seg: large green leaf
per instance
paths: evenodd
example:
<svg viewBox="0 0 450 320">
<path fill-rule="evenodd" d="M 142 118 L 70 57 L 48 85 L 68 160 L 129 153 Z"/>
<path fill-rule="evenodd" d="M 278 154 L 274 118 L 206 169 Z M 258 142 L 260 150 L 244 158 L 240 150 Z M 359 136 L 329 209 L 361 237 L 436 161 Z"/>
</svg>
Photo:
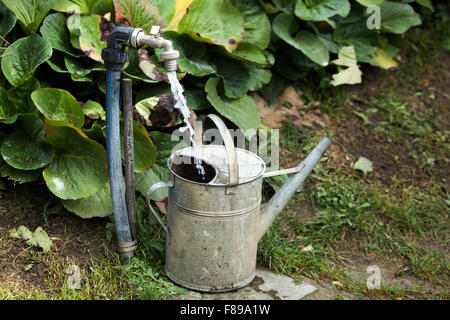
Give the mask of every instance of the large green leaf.
<svg viewBox="0 0 450 320">
<path fill-rule="evenodd" d="M 151 0 L 152 4 L 157 7 L 160 13 L 164 19 L 166 23 L 165 24 L 166 26 L 170 22 L 175 12 L 176 2 L 176 0 Z"/>
<path fill-rule="evenodd" d="M 13 86 L 17 86 L 30 79 L 38 67 L 52 56 L 52 47 L 50 41 L 34 34 L 20 39 L 16 41 L 5 50 L 1 62 L 1 67 L 4 75 Z"/>
<path fill-rule="evenodd" d="M 134 121 L 133 124 L 134 151 L 134 168 L 135 172 L 144 172 L 154 165 L 156 158 L 156 150 L 154 145 L 146 129 L 140 122 Z M 125 161 L 124 148 L 123 139 L 121 139 L 121 148 L 122 160 Z"/>
<path fill-rule="evenodd" d="M 303 20 L 322 21 L 326 20 L 331 17 L 335 15 L 339 15 L 343 17 L 347 16 L 350 11 L 350 4 L 348 0 L 299 0 L 296 5 L 295 10 L 295 15 Z"/>
<path fill-rule="evenodd" d="M 268 64 L 268 60 L 266 56 L 262 50 L 255 46 L 249 43 L 243 42 L 242 42 L 237 49 L 234 50 L 230 55 L 238 59 L 247 61 L 255 63 L 262 65 L 266 65 Z"/>
<path fill-rule="evenodd" d="M 322 66 L 327 66 L 329 62 L 329 53 L 327 48 L 323 42 L 316 36 L 310 32 L 305 30 L 298 31 L 299 27 L 299 23 L 294 16 L 283 13 L 281 13 L 273 20 L 273 29 L 274 33 L 290 45 L 299 50 L 314 62 Z"/>
<path fill-rule="evenodd" d="M 22 27 L 26 33 L 32 33 L 36 32 L 41 22 L 56 1 L 57 0 L 19 0 L 21 1 L 13 0 L 2 0 L 3 4 L 13 13 L 19 21 Z"/>
<path fill-rule="evenodd" d="M 372 6 L 377 6 L 381 4 L 381 3 L 385 1 L 383 0 L 355 0 L 362 5 L 367 7 Z"/>
<path fill-rule="evenodd" d="M 35 105 L 42 114 L 49 120 L 64 121 L 74 125 L 76 127 L 81 128 L 84 124 L 84 114 L 80 105 L 74 97 L 67 91 L 62 89 L 48 88 L 43 88 L 33 92 L 31 96 Z"/>
<path fill-rule="evenodd" d="M 106 41 L 102 41 L 100 30 L 100 24 L 102 20 L 102 17 L 98 15 L 91 15 L 89 16 L 83 16 L 79 17 L 80 21 L 79 32 L 80 33 L 79 42 L 80 49 L 90 58 L 94 60 L 99 62 L 104 63 L 102 57 L 101 58 L 102 51 L 106 46 Z"/>
<path fill-rule="evenodd" d="M 74 48 L 70 45 L 70 34 L 66 24 L 67 22 L 65 15 L 61 13 L 56 13 L 47 16 L 44 21 L 40 29 L 40 31 L 43 37 L 50 41 L 53 49 L 58 50 L 70 55 L 74 56 L 78 56 L 75 52 Z"/>
<path fill-rule="evenodd" d="M 158 8 L 153 5 L 150 0 L 114 0 L 115 9 L 116 23 L 122 25 L 126 25 L 138 28 L 142 28 L 147 34 L 153 25 L 158 25 L 162 26 L 165 24 L 164 19 L 159 12 Z"/>
<path fill-rule="evenodd" d="M 102 64 L 95 62 L 95 65 L 92 60 L 86 59 L 78 59 L 67 55 L 64 59 L 65 66 L 68 71 L 71 75 L 72 80 L 75 81 L 89 82 L 93 80 L 88 77 L 93 71 L 106 71 L 106 68 Z"/>
<path fill-rule="evenodd" d="M 368 29 L 364 20 L 361 20 L 354 23 L 346 24 L 342 24 L 338 26 L 335 30 L 333 34 L 333 38 L 339 45 L 344 46 L 354 46 L 356 54 L 358 61 L 366 62 L 370 62 L 371 57 L 375 54 L 376 47 L 378 40 L 377 35 L 377 31 Z"/>
<path fill-rule="evenodd" d="M 205 88 L 207 94 L 207 98 L 217 111 L 223 116 L 235 123 L 238 127 L 244 131 L 251 129 L 256 129 L 260 124 L 258 111 L 252 99 L 246 95 L 238 99 L 230 99 L 223 96 L 219 93 L 220 78 L 210 78 L 207 82 Z"/>
<path fill-rule="evenodd" d="M 55 155 L 48 168 L 44 170 L 43 175 L 46 183 L 51 192 L 61 199 L 77 199 L 89 197 L 99 191 L 106 183 L 108 179 L 107 166 L 107 158 L 105 150 L 100 144 L 81 135 L 77 130 L 62 125 L 54 130 L 43 140 L 53 146 L 55 150 Z"/>
<path fill-rule="evenodd" d="M 188 35 L 179 34 L 172 31 L 168 31 L 164 33 L 164 38 L 172 41 L 175 50 L 180 51 L 180 56 L 177 60 L 178 67 L 181 72 L 185 72 L 195 76 L 200 77 L 214 73 L 214 69 L 210 63 L 206 53 L 206 44 L 196 42 Z M 156 52 L 159 55 L 164 49 L 157 49 Z"/>
<path fill-rule="evenodd" d="M 251 44 L 261 49 L 265 49 L 269 45 L 271 28 L 270 22 L 268 16 L 259 4 L 257 0 L 231 0 L 230 2 L 241 12 L 244 18 L 244 24 L 245 32 L 243 42 Z"/>
<path fill-rule="evenodd" d="M 64 207 L 68 210 L 74 213 L 82 218 L 105 217 L 113 214 L 113 210 L 111 197 L 110 186 L 109 181 L 100 190 L 93 195 L 89 197 L 76 200 L 63 200 L 61 201 Z"/>
<path fill-rule="evenodd" d="M 16 123 L 16 131 L 4 140 L 1 146 L 1 154 L 4 160 L 11 166 L 16 169 L 23 170 L 34 170 L 46 166 L 50 161 L 53 155 L 53 150 L 52 146 L 42 141 L 44 134 L 44 124 L 35 114 L 23 114 Z"/>
<path fill-rule="evenodd" d="M 242 40 L 245 32 L 244 27 L 244 22 L 242 14 L 227 1 L 221 0 L 197 0 L 192 2 L 186 13 L 178 24 L 178 33 L 187 33 L 197 40 L 222 46 L 230 52 L 236 48 Z"/>
<path fill-rule="evenodd" d="M 1 156 L 0 159 L 0 177 L 9 179 L 15 182 L 20 184 L 38 181 L 41 176 L 42 169 L 32 170 L 28 170 L 30 171 L 16 169 L 12 167 L 5 162 Z"/>
<path fill-rule="evenodd" d="M 261 86 L 270 82 L 270 75 L 267 79 L 267 73 L 255 72 L 260 69 L 252 66 L 254 65 L 247 64 L 240 61 L 228 59 L 218 55 L 214 60 L 214 65 L 216 69 L 216 74 L 223 80 L 224 86 L 224 92 L 227 97 L 233 99 L 239 98 L 245 95 L 250 90 L 256 90 L 257 83 L 261 83 Z"/>
<path fill-rule="evenodd" d="M 4 122 L 5 123 L 10 124 L 16 121 L 18 114 L 17 108 L 16 108 L 14 104 L 10 102 L 8 91 L 2 87 L 0 87 L 0 122 Z"/>
<path fill-rule="evenodd" d="M 6 7 L 1 3 L 0 4 L 0 36 L 4 38 L 13 28 L 15 25 L 17 21 L 16 17 L 8 11 Z M 3 41 L 0 37 L 0 45 L 2 45 Z"/>
<path fill-rule="evenodd" d="M 382 29 L 389 32 L 397 34 L 401 34 L 407 31 L 410 27 L 420 25 L 421 21 L 420 17 L 414 10 L 410 5 L 395 2 L 385 1 L 380 5 L 381 25 Z"/>
</svg>

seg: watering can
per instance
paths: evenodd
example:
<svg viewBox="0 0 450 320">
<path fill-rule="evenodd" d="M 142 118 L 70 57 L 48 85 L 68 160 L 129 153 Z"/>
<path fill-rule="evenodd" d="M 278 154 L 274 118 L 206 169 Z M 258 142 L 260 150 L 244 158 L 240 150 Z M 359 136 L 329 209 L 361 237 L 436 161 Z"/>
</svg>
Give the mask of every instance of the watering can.
<svg viewBox="0 0 450 320">
<path fill-rule="evenodd" d="M 168 158 L 167 165 L 170 172 L 169 181 L 154 184 L 148 191 L 146 196 L 148 204 L 153 214 L 166 232 L 165 270 L 168 277 L 177 284 L 186 288 L 202 292 L 224 292 L 239 289 L 249 284 L 255 278 L 257 250 L 257 245 L 259 241 L 309 174 L 331 144 L 326 136 L 301 163 L 295 168 L 266 173 L 265 162 L 257 155 L 246 150 L 234 147 L 233 140 L 223 121 L 216 114 L 207 115 L 215 124 L 223 138 L 224 145 L 204 145 L 197 143 L 202 141 L 201 130 L 196 130 L 195 140 L 197 145 L 176 151 Z M 286 182 L 261 210 L 262 182 L 264 178 L 280 174 L 292 174 Z M 207 181 L 188 179 L 180 164 L 185 159 L 196 158 L 200 155 L 207 172 Z M 165 224 L 150 203 L 151 195 L 157 190 L 168 186 L 168 203 L 167 224 Z"/>
</svg>

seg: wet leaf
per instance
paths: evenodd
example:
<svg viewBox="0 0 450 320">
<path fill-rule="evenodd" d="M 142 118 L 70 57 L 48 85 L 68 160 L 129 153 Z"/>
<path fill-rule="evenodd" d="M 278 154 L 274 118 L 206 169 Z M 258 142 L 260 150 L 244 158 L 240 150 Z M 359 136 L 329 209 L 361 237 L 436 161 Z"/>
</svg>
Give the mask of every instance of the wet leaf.
<svg viewBox="0 0 450 320">
<path fill-rule="evenodd" d="M 9 46 L 4 52 L 1 61 L 1 67 L 4 75 L 13 86 L 18 86 L 31 78 L 38 67 L 52 56 L 52 49 L 51 44 L 48 40 L 34 34 L 20 39 Z"/>
<path fill-rule="evenodd" d="M 40 29 L 40 31 L 43 37 L 50 41 L 53 49 L 61 51 L 72 56 L 78 56 L 70 43 L 70 33 L 66 25 L 67 21 L 65 15 L 61 13 L 56 13 L 47 16 L 44 21 Z"/>
<path fill-rule="evenodd" d="M 85 115 L 91 119 L 95 120 L 100 119 L 104 121 L 106 120 L 106 113 L 102 105 L 97 102 L 90 100 L 87 101 L 87 102 L 83 104 L 82 110 Z"/>
<path fill-rule="evenodd" d="M 51 162 L 49 167 L 43 171 L 43 176 L 46 183 L 51 192 L 61 199 L 77 199 L 89 197 L 99 191 L 106 183 L 108 179 L 107 166 L 107 159 L 105 150 L 100 144 L 81 135 L 77 130 L 64 126 L 55 128 L 44 140 L 55 148 L 55 156 Z"/>
<path fill-rule="evenodd" d="M 348 0 L 299 0 L 296 5 L 295 10 L 295 15 L 299 18 L 303 20 L 320 21 L 324 21 L 333 16 L 338 15 L 344 17 L 348 15 L 350 11 L 350 4 Z"/>
<path fill-rule="evenodd" d="M 207 93 L 207 99 L 221 115 L 227 118 L 236 124 L 241 129 L 245 131 L 249 129 L 256 129 L 259 125 L 259 116 L 258 111 L 253 101 L 253 99 L 246 95 L 238 99 L 229 99 L 219 93 L 220 78 L 211 78 L 206 82 L 205 90 Z"/>
<path fill-rule="evenodd" d="M 38 109 L 47 119 L 51 120 L 64 121 L 74 125 L 76 127 L 81 128 L 84 124 L 84 114 L 80 105 L 77 101 L 68 91 L 62 89 L 44 88 L 33 92 L 31 96 L 35 105 Z"/>
<path fill-rule="evenodd" d="M 1 145 L 1 154 L 6 163 L 16 169 L 23 170 L 33 170 L 41 168 L 49 164 L 53 156 L 53 150 L 52 146 L 42 141 L 44 134 L 44 124 L 35 114 L 22 114 L 16 123 L 16 130 L 8 137 L 4 139 Z"/>
<path fill-rule="evenodd" d="M 420 17 L 409 4 L 399 3 L 389 1 L 385 1 L 380 5 L 381 27 L 385 31 L 397 34 L 401 34 L 407 31 L 410 27 L 419 25 L 422 23 Z"/>
<path fill-rule="evenodd" d="M 300 51 L 310 59 L 321 66 L 327 66 L 329 62 L 329 53 L 327 48 L 317 36 L 308 31 L 303 30 L 299 31 L 299 22 L 294 16 L 281 13 L 273 20 L 273 29 L 274 33 L 287 43 Z"/>
<path fill-rule="evenodd" d="M 111 199 L 110 184 L 108 181 L 100 190 L 93 195 L 89 197 L 76 200 L 63 200 L 61 201 L 64 207 L 71 212 L 82 218 L 105 217 L 113 214 L 112 200 Z"/>
<path fill-rule="evenodd" d="M 242 40 L 245 32 L 243 18 L 242 14 L 227 1 L 215 0 L 195 0 L 190 6 L 187 14 L 181 20 L 178 25 L 178 32 L 188 34 L 195 39 L 199 41 L 223 46 L 226 50 L 230 52 L 236 48 Z"/>
</svg>

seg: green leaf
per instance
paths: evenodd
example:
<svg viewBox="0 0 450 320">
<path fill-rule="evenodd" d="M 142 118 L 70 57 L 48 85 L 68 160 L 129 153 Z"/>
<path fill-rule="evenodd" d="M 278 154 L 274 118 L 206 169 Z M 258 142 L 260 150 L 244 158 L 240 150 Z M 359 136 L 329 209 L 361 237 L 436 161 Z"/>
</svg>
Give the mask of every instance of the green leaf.
<svg viewBox="0 0 450 320">
<path fill-rule="evenodd" d="M 65 15 L 61 13 L 56 13 L 47 16 L 44 21 L 40 29 L 40 31 L 43 37 L 50 41 L 53 49 L 61 51 L 72 56 L 78 56 L 74 53 L 74 49 L 70 43 L 70 33 L 67 27 L 67 23 Z"/>
<path fill-rule="evenodd" d="M 259 4 L 257 0 L 230 0 L 231 4 L 237 8 L 242 14 L 244 18 L 244 26 L 245 32 L 243 42 L 253 45 L 260 49 L 265 49 L 269 45 L 270 39 L 271 25 L 268 16 Z"/>
<path fill-rule="evenodd" d="M 64 200 L 85 198 L 95 194 L 105 185 L 108 179 L 107 166 L 107 159 L 105 149 L 98 143 L 84 137 L 74 129 L 66 126 L 56 127 L 44 140 L 55 148 L 55 156 L 51 162 L 49 167 L 43 171 L 43 177 L 50 191 L 58 197 Z"/>
<path fill-rule="evenodd" d="M 52 50 L 51 43 L 46 39 L 40 37 L 40 36 L 34 34 L 27 37 L 18 39 L 4 51 L 1 62 L 1 66 L 3 73 L 7 79 L 13 86 L 17 86 L 30 79 L 38 67 L 52 56 Z"/>
<path fill-rule="evenodd" d="M 406 4 L 386 1 L 380 5 L 381 22 L 381 26 L 383 30 L 393 33 L 397 34 L 401 34 L 407 31 L 410 27 L 419 25 L 421 24 L 421 20 L 419 16 L 410 5 Z"/>
<path fill-rule="evenodd" d="M 135 172 L 144 172 L 154 165 L 156 158 L 156 150 L 154 145 L 146 129 L 141 123 L 135 121 L 133 122 L 134 154 L 134 168 Z M 123 139 L 121 139 L 121 148 L 122 160 L 125 161 L 124 148 Z"/>
<path fill-rule="evenodd" d="M 15 87 L 9 89 L 8 92 L 9 101 L 15 106 L 18 113 L 38 113 L 31 99 L 31 93 L 36 90 L 40 88 L 41 86 L 39 82 L 36 78 L 32 77 L 19 85 Z"/>
<path fill-rule="evenodd" d="M 198 110 L 203 110 L 208 108 L 212 106 L 211 105 L 208 100 L 207 101 L 206 95 L 204 90 L 199 88 L 190 88 L 185 90 L 187 103 L 190 108 L 195 111 Z"/>
<path fill-rule="evenodd" d="M 105 217 L 113 214 L 113 210 L 111 197 L 110 186 L 109 181 L 100 190 L 93 195 L 89 197 L 76 200 L 63 200 L 61 201 L 64 207 L 71 212 L 84 219 L 98 217 Z"/>
<path fill-rule="evenodd" d="M 368 159 L 364 157 L 360 157 L 357 162 L 353 165 L 353 167 L 355 170 L 359 170 L 363 172 L 365 176 L 368 172 L 372 172 L 373 171 L 373 167 L 372 162 Z"/>
<path fill-rule="evenodd" d="M 13 0 L 2 0 L 3 4 L 12 12 L 19 21 L 22 27 L 26 33 L 35 33 L 37 30 L 41 22 L 56 1 L 57 0 L 19 0 L 21 1 Z"/>
<path fill-rule="evenodd" d="M 21 127 L 21 130 L 17 130 L 4 140 L 1 146 L 1 154 L 4 160 L 11 166 L 16 169 L 23 170 L 33 170 L 41 168 L 49 164 L 53 156 L 53 150 L 52 146 L 42 141 L 44 134 L 44 124 L 35 114 L 23 114 L 16 123 L 16 127 Z"/>
<path fill-rule="evenodd" d="M 383 0 L 355 0 L 362 5 L 367 7 L 371 6 L 375 6 L 379 5 L 385 1 Z"/>
<path fill-rule="evenodd" d="M 176 0 L 151 0 L 151 3 L 158 8 L 159 11 L 166 23 L 165 24 L 166 26 L 170 22 L 175 12 Z"/>
<path fill-rule="evenodd" d="M 346 47 L 342 47 L 339 52 L 338 59 L 331 62 L 339 66 L 348 67 L 331 76 L 334 79 L 330 82 L 334 86 L 345 84 L 352 84 L 361 83 L 361 77 L 362 73 L 359 68 L 357 64 L 356 56 L 355 51 L 353 46 Z"/>
<path fill-rule="evenodd" d="M 58 0 L 54 5 L 52 9 L 56 11 L 63 12 L 79 13 L 85 15 L 87 15 L 92 14 L 95 6 L 96 0 Z"/>
<path fill-rule="evenodd" d="M 429 9 L 434 12 L 434 8 L 432 3 L 431 0 L 416 0 L 420 5 L 425 7 Z"/>
<path fill-rule="evenodd" d="M 66 24 L 70 34 L 70 42 L 73 47 L 79 50 L 81 50 L 79 41 L 80 35 L 80 16 L 75 14 L 68 17 L 67 20 Z"/>
<path fill-rule="evenodd" d="M 369 62 L 375 53 L 377 42 L 377 31 L 368 29 L 364 20 L 361 20 L 354 23 L 346 24 L 342 24 L 338 26 L 335 30 L 333 34 L 333 38 L 336 42 L 342 46 L 354 46 L 356 54 L 357 60 L 364 62 Z"/>
<path fill-rule="evenodd" d="M 1 3 L 0 4 L 0 36 L 4 37 L 12 30 L 15 25 L 17 21 L 16 17 L 8 11 L 6 7 Z M 0 38 L 0 45 L 3 44 L 3 40 Z"/>
<path fill-rule="evenodd" d="M 196 42 L 188 35 L 184 35 L 171 31 L 164 32 L 164 38 L 172 41 L 175 50 L 180 51 L 180 56 L 177 60 L 177 62 L 180 72 L 185 72 L 198 77 L 209 75 L 214 73 L 214 68 L 210 63 L 206 53 L 206 44 Z M 165 50 L 162 49 L 156 49 L 155 51 L 158 56 Z"/>
<path fill-rule="evenodd" d="M 157 7 L 156 7 L 148 0 L 114 0 L 115 9 L 115 13 L 116 23 L 130 26 L 138 28 L 142 28 L 147 34 L 153 25 L 163 26 L 165 23 L 164 19 L 161 15 Z"/>
<path fill-rule="evenodd" d="M 87 101 L 87 102 L 83 104 L 82 110 L 84 114 L 85 115 L 90 118 L 96 120 L 96 119 L 100 119 L 104 121 L 106 120 L 106 113 L 104 109 L 100 103 L 90 100 Z"/>
<path fill-rule="evenodd" d="M 100 24 L 102 20 L 102 17 L 98 15 L 91 15 L 89 16 L 83 16 L 79 17 L 80 21 L 79 31 L 80 35 L 79 40 L 79 46 L 82 51 L 90 58 L 94 60 L 103 64 L 103 60 L 101 57 L 102 50 L 106 47 L 106 41 L 102 41 L 100 31 Z"/>
<path fill-rule="evenodd" d="M 153 168 L 143 173 L 136 173 L 135 178 L 136 186 L 136 190 L 146 197 L 147 192 L 151 186 L 158 182 L 167 181 L 169 177 L 169 172 L 166 166 L 156 165 Z M 167 189 L 159 189 L 151 195 L 151 200 L 158 201 L 167 196 L 168 194 Z"/>
<path fill-rule="evenodd" d="M 189 34 L 196 40 L 222 46 L 230 52 L 236 48 L 242 40 L 245 32 L 244 27 L 244 22 L 242 14 L 227 1 L 219 0 L 195 0 L 190 6 L 187 14 L 183 16 L 178 25 L 178 32 Z"/>
<path fill-rule="evenodd" d="M 333 16 L 338 15 L 344 17 L 348 15 L 350 11 L 350 4 L 348 0 L 299 0 L 296 5 L 295 10 L 295 15 L 299 18 L 303 20 L 320 21 L 324 21 Z"/>
<path fill-rule="evenodd" d="M 267 65 L 268 63 L 267 58 L 262 50 L 255 46 L 249 43 L 244 43 L 244 42 L 240 44 L 238 48 L 233 51 L 231 55 L 233 56 L 244 60 L 262 65 Z"/>
<path fill-rule="evenodd" d="M 42 169 L 32 170 L 28 170 L 30 171 L 16 169 L 12 167 L 5 162 L 1 156 L 0 159 L 0 177 L 9 179 L 15 182 L 20 184 L 38 181 L 41 176 Z"/>
<path fill-rule="evenodd" d="M 162 74 L 158 71 L 156 67 L 153 63 L 148 57 L 148 51 L 144 49 L 138 50 L 130 50 L 129 53 L 130 54 L 129 63 L 125 70 L 123 72 L 126 76 L 130 78 L 148 83 L 155 83 L 162 80 Z"/>
<path fill-rule="evenodd" d="M 102 65 L 98 63 L 94 65 L 91 60 L 85 58 L 83 59 L 77 59 L 73 57 L 67 56 L 64 59 L 65 66 L 71 75 L 73 81 L 83 81 L 88 82 L 93 81 L 86 77 L 92 72 L 97 71 L 106 71 L 106 68 Z"/>
<path fill-rule="evenodd" d="M 172 141 L 172 135 L 162 133 L 154 130 L 151 134 L 153 141 L 155 141 L 155 145 L 157 152 L 157 157 L 155 165 L 151 169 L 141 173 L 136 173 L 135 177 L 136 185 L 136 190 L 145 196 L 152 185 L 158 182 L 167 181 L 169 177 L 169 172 L 166 161 L 174 151 L 188 146 L 179 140 Z M 151 197 L 151 200 L 158 201 L 167 196 L 167 188 L 157 190 Z"/>
<path fill-rule="evenodd" d="M 275 34 L 290 45 L 299 50 L 314 62 L 322 66 L 327 66 L 329 62 L 329 53 L 327 48 L 317 36 L 308 31 L 302 30 L 298 32 L 299 27 L 299 23 L 294 16 L 283 13 L 281 13 L 273 20 L 273 30 Z M 296 33 L 295 36 L 292 34 Z"/>
<path fill-rule="evenodd" d="M 233 122 L 241 129 L 245 132 L 246 130 L 259 128 L 259 116 L 258 111 L 252 99 L 246 95 L 238 99 L 229 99 L 219 94 L 219 90 L 220 78 L 210 78 L 207 82 L 205 88 L 208 100 L 220 114 Z"/>
<path fill-rule="evenodd" d="M 77 101 L 68 91 L 62 89 L 44 88 L 33 92 L 31 96 L 35 105 L 46 118 L 50 120 L 65 121 L 72 124 L 76 127 L 81 128 L 84 124 L 84 114 L 80 105 Z"/>
<path fill-rule="evenodd" d="M 285 13 L 293 13 L 295 9 L 296 4 L 298 0 L 273 0 L 273 2 L 276 6 L 279 9 Z"/>
</svg>

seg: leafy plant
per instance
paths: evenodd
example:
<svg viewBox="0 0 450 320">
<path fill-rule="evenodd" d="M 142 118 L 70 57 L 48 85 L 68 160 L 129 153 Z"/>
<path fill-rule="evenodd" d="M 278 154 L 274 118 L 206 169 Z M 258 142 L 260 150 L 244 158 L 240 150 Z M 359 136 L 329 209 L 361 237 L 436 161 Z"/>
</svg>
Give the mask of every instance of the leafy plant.
<svg viewBox="0 0 450 320">
<path fill-rule="evenodd" d="M 106 83 L 101 53 L 115 24 L 143 28 L 147 33 L 153 24 L 162 26 L 166 37 L 180 53 L 178 76 L 185 88 L 188 105 L 197 112 L 217 112 L 243 130 L 260 128 L 257 108 L 249 95 L 251 91 L 274 92 L 289 81 L 301 81 L 312 74 L 320 74 L 327 86 L 361 82 L 359 64 L 366 63 L 384 68 L 396 66 L 394 57 L 399 50 L 398 36 L 422 22 L 414 9 L 434 10 L 430 1 L 415 1 L 351 0 L 111 0 L 26 0 L 20 1 L 0 0 L 0 176 L 21 183 L 37 181 L 42 177 L 50 191 L 59 198 L 67 209 L 84 218 L 112 214 L 106 160 L 105 111 L 103 105 Z M 157 131 L 162 127 L 177 125 L 170 98 L 170 88 L 160 59 L 161 49 L 130 50 L 130 60 L 123 73 L 133 80 L 136 101 L 135 142 L 136 185 L 138 192 L 145 194 L 151 184 L 168 178 L 165 160 L 174 144 L 168 135 Z M 370 15 L 365 8 L 372 5 L 379 6 L 381 14 L 380 29 L 369 30 L 365 24 Z M 154 200 L 162 198 L 166 194 L 159 192 Z M 332 80 L 327 74 L 334 74 Z"/>
</svg>

